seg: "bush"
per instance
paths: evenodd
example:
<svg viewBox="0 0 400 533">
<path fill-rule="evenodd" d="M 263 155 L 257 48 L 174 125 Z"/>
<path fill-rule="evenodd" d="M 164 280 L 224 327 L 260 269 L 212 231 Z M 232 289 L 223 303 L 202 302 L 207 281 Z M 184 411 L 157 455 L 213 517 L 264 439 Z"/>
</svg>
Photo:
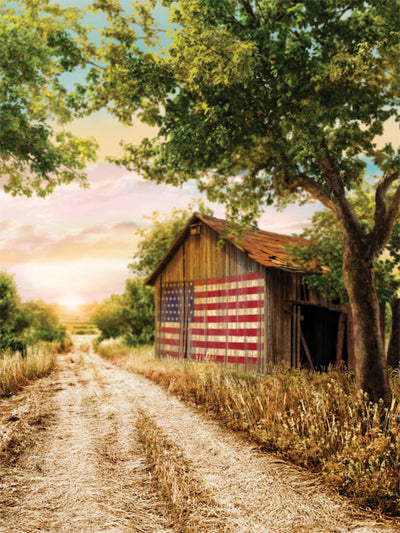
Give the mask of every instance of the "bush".
<svg viewBox="0 0 400 533">
<path fill-rule="evenodd" d="M 123 337 L 129 346 L 135 346 L 154 342 L 154 325 L 155 317 L 154 288 L 143 286 L 143 281 L 139 278 L 127 280 L 125 293 L 121 295 L 113 295 L 109 298 L 103 301 L 98 307 L 92 317 L 92 321 L 101 332 L 98 342 L 108 339 Z"/>
</svg>

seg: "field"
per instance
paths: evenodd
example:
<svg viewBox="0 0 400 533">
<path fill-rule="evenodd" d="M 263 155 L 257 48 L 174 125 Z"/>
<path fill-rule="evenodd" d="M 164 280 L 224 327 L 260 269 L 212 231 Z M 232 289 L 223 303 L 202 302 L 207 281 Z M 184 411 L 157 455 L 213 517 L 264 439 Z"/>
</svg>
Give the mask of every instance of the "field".
<svg viewBox="0 0 400 533">
<path fill-rule="evenodd" d="M 320 475 L 290 464 L 256 443 L 248 425 L 252 415 L 248 396 L 261 378 L 224 372 L 216 366 L 178 364 L 173 361 L 154 361 L 151 347 L 144 347 L 121 356 L 121 345 L 111 341 L 100 345 L 101 357 L 93 352 L 90 336 L 75 336 L 73 351 L 59 355 L 53 371 L 25 387 L 23 391 L 0 401 L 0 531 L 10 533 L 25 531 L 46 531 L 91 532 L 132 531 L 168 533 L 322 533 L 400 533 L 400 529 L 394 520 L 361 509 L 322 480 Z M 269 403 L 272 408 L 273 380 L 281 380 L 281 373 L 271 374 Z M 305 409 L 312 407 L 308 398 Z M 275 393 L 277 406 L 281 398 Z"/>
</svg>

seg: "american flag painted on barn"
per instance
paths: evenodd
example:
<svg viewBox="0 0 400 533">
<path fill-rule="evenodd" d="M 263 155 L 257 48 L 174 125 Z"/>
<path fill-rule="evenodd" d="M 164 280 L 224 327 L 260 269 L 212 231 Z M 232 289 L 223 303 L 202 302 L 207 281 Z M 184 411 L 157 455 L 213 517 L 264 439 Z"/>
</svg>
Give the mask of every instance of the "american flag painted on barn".
<svg viewBox="0 0 400 533">
<path fill-rule="evenodd" d="M 235 276 L 195 281 L 191 283 L 168 283 L 163 285 L 161 303 L 161 319 L 159 339 L 159 353 L 164 356 L 185 357 L 201 360 L 205 359 L 228 363 L 245 363 L 256 364 L 264 349 L 264 277 L 262 273 L 251 273 Z"/>
<path fill-rule="evenodd" d="M 193 319 L 193 283 L 169 282 L 162 285 L 161 310 L 161 326 L 159 332 L 159 351 L 161 356 L 184 357 L 187 352 L 188 332 L 188 326 Z"/>
</svg>

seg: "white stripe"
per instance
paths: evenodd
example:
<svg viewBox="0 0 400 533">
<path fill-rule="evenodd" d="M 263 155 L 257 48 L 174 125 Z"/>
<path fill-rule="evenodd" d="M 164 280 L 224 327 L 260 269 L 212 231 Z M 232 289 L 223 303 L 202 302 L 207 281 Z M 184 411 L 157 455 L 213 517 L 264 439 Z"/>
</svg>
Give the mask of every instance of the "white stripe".
<svg viewBox="0 0 400 533">
<path fill-rule="evenodd" d="M 250 294 L 248 295 L 231 296 L 207 297 L 201 297 L 203 298 L 195 297 L 195 304 L 216 303 L 224 302 L 257 301 L 263 301 L 263 294 Z"/>
<path fill-rule="evenodd" d="M 230 318 L 237 318 L 241 316 L 236 313 L 232 313 L 233 309 L 229 309 L 230 313 L 228 315 L 226 309 L 213 310 L 209 310 L 205 309 L 206 310 L 194 310 L 194 317 L 202 317 L 221 316 L 225 317 L 226 316 Z M 241 313 L 249 316 L 256 317 L 260 320 L 257 321 L 263 320 L 264 310 L 261 306 L 260 308 L 240 309 Z"/>
<path fill-rule="evenodd" d="M 210 284 L 194 285 L 194 293 L 198 292 L 218 290 L 235 289 L 239 288 L 258 287 L 264 287 L 264 279 L 256 279 L 254 280 L 244 280 L 236 282 L 212 283 Z"/>
<path fill-rule="evenodd" d="M 228 357 L 242 357 L 257 358 L 259 354 L 257 351 L 232 350 L 219 349 L 211 348 L 205 348 L 207 349 L 202 348 L 192 347 L 191 353 L 193 354 L 215 356 L 225 356 L 227 351 Z"/>
</svg>

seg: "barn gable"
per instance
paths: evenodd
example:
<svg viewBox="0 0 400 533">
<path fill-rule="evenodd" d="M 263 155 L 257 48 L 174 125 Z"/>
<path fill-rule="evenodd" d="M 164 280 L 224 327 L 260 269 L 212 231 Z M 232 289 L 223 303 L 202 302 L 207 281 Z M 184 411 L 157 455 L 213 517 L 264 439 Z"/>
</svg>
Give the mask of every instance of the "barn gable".
<svg viewBox="0 0 400 533">
<path fill-rule="evenodd" d="M 220 238 L 227 226 L 224 220 L 195 213 L 154 271 L 145 282 L 156 288 L 156 355 L 193 359 L 208 359 L 250 370 L 263 371 L 268 364 L 283 361 L 295 367 L 305 365 L 313 368 L 335 362 L 339 352 L 344 360 L 347 356 L 344 335 L 338 334 L 342 313 L 340 308 L 331 304 L 315 292 L 306 290 L 302 282 L 305 273 L 296 265 L 291 263 L 285 248 L 288 244 L 299 242 L 299 238 L 262 231 L 245 231 L 238 245 L 233 239 L 227 239 L 221 247 Z"/>
</svg>

